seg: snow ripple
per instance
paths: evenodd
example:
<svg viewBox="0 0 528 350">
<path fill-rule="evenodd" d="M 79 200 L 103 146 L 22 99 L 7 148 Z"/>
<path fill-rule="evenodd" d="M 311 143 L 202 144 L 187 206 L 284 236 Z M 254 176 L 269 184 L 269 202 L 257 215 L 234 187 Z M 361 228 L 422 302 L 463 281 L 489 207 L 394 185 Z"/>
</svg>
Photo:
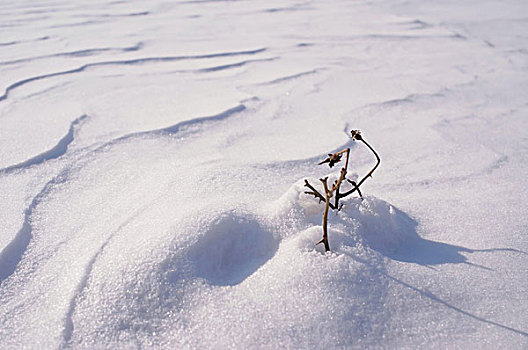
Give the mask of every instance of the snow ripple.
<svg viewBox="0 0 528 350">
<path fill-rule="evenodd" d="M 72 122 L 66 135 L 52 148 L 32 158 L 20 163 L 0 169 L 0 175 L 7 174 L 24 169 L 40 164 L 49 160 L 56 159 L 62 156 L 67 152 L 68 148 L 73 141 L 75 134 L 82 125 L 88 118 L 86 114 L 79 117 Z"/>
<path fill-rule="evenodd" d="M 69 52 L 64 52 L 46 55 L 24 58 L 13 60 L 0 62 L 0 66 L 5 65 L 20 64 L 18 63 L 31 62 L 37 60 L 43 59 L 63 57 L 84 57 L 96 55 L 103 53 L 121 53 L 138 51 L 145 45 L 141 42 L 137 44 L 132 46 L 120 48 L 99 48 L 78 50 Z"/>
<path fill-rule="evenodd" d="M 6 88 L 4 94 L 0 96 L 0 103 L 8 98 L 10 92 L 17 88 L 32 82 L 55 77 L 73 74 L 80 73 L 90 68 L 103 66 L 126 65 L 139 65 L 148 63 L 171 62 L 186 60 L 205 59 L 236 56 L 243 55 L 254 55 L 266 51 L 265 47 L 260 49 L 243 51 L 225 52 L 211 54 L 195 55 L 173 56 L 162 56 L 141 58 L 122 60 L 106 61 L 86 64 L 77 68 L 69 70 L 36 76 L 21 80 L 10 85 Z"/>
<path fill-rule="evenodd" d="M 52 192 L 55 186 L 65 181 L 65 172 L 62 172 L 61 174 L 55 177 L 47 183 L 42 189 L 32 200 L 30 204 L 24 211 L 24 219 L 22 227 L 18 232 L 13 239 L 0 253 L 0 282 L 3 281 L 15 272 L 17 266 L 21 260 L 33 236 L 31 231 L 33 230 L 31 220 L 33 214 L 37 207 L 48 194 Z"/>
</svg>

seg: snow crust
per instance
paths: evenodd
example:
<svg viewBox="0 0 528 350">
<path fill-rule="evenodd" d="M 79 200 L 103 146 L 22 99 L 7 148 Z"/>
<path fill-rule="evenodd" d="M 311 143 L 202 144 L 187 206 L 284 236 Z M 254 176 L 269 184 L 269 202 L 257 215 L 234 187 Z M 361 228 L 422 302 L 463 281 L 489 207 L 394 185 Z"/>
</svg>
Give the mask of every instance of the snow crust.
<svg viewBox="0 0 528 350">
<path fill-rule="evenodd" d="M 524 349 L 528 346 L 528 201 L 528 76 L 527 3 L 520 1 L 353 1 L 339 0 L 317 1 L 83 1 L 58 2 L 21 0 L 0 3 L 0 343 L 4 349 L 102 348 L 255 349 L 443 349 L 447 348 Z M 361 176 L 375 163 L 371 152 L 346 136 L 350 129 L 359 129 L 382 157 L 381 167 L 361 188 L 365 198 L 347 197 L 342 210 L 329 216 L 330 254 L 319 245 L 323 205 L 305 193 L 304 178 L 317 185 L 320 177 L 336 175 L 337 171 L 316 165 L 327 153 L 351 147 L 351 170 Z"/>
</svg>

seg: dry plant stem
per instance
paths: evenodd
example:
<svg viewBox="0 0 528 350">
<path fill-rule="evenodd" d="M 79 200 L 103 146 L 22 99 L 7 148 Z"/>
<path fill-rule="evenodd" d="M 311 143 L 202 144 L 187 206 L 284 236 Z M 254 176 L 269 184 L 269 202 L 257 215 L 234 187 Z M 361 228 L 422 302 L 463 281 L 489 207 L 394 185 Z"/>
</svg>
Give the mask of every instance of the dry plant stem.
<svg viewBox="0 0 528 350">
<path fill-rule="evenodd" d="M 361 192 L 356 182 L 354 181 L 350 181 L 352 180 L 347 179 L 348 182 L 353 186 L 355 187 L 353 189 L 357 190 L 358 194 L 361 198 L 363 197 Z"/>
<path fill-rule="evenodd" d="M 316 198 L 320 200 L 320 202 L 325 201 L 326 203 L 326 197 L 324 196 L 320 193 L 306 180 L 305 179 L 305 184 L 304 186 L 309 188 L 312 191 L 306 191 L 303 193 L 315 196 Z M 330 202 L 329 204 L 330 208 L 335 209 L 335 208 Z"/>
<path fill-rule="evenodd" d="M 374 149 L 363 139 L 359 130 L 352 130 L 352 138 L 362 142 L 373 152 L 377 160 L 376 165 L 357 183 L 346 178 L 349 162 L 350 148 L 347 148 L 339 152 L 333 154 L 329 154 L 328 158 L 318 164 L 329 163 L 330 169 L 335 164 L 339 163 L 343 154 L 346 154 L 345 166 L 341 169 L 339 178 L 334 182 L 331 188 L 328 188 L 327 177 L 319 180 L 323 183 L 324 191 L 324 195 L 318 191 L 305 179 L 305 186 L 310 190 L 304 192 L 307 194 L 312 195 L 321 202 L 325 201 L 325 208 L 323 214 L 323 238 L 316 244 L 324 243 L 325 250 L 330 252 L 330 248 L 328 240 L 328 213 L 330 208 L 340 211 L 339 200 L 357 191 L 362 198 L 360 187 L 369 176 L 370 178 L 380 163 L 380 158 Z M 345 193 L 340 193 L 340 187 L 344 180 L 345 180 L 351 184 L 354 187 Z M 330 201 L 335 191 L 335 200 L 333 204 Z"/>
<path fill-rule="evenodd" d="M 336 197 L 335 204 L 329 203 L 330 208 L 334 209 L 338 208 L 339 200 L 340 196 L 339 189 L 342 183 L 346 178 L 349 160 L 350 148 L 347 148 L 333 155 L 334 156 L 338 156 L 346 153 L 345 166 L 341 170 L 340 176 L 338 180 L 334 184 L 332 187 L 332 192 L 336 191 Z M 312 191 L 305 191 L 306 194 L 313 195 L 321 201 L 325 201 L 326 203 L 326 198 L 319 192 L 305 179 L 305 186 L 309 188 Z"/>
<path fill-rule="evenodd" d="M 330 248 L 328 240 L 327 224 L 328 218 L 328 213 L 330 205 L 330 199 L 332 196 L 332 190 L 329 190 L 327 184 L 327 178 L 323 178 L 325 179 L 320 179 L 320 180 L 323 184 L 325 192 L 325 207 L 323 215 L 323 235 L 322 240 L 316 244 L 323 243 L 325 247 L 325 251 L 330 251 Z"/>
<path fill-rule="evenodd" d="M 355 185 L 355 187 L 348 191 L 340 195 L 341 198 L 345 197 L 351 194 L 357 190 L 359 193 L 359 188 L 364 182 L 367 178 L 372 176 L 373 172 L 376 170 L 379 165 L 381 160 L 379 156 L 373 148 L 362 138 L 359 140 L 364 143 L 374 154 L 377 160 L 377 162 L 375 166 L 362 178 L 360 182 Z"/>
<path fill-rule="evenodd" d="M 347 172 L 349 160 L 350 148 L 346 148 L 338 153 L 339 154 L 346 153 L 346 156 L 345 165 L 341 170 L 340 176 L 336 183 L 334 184 L 333 189 L 336 193 L 334 208 L 339 208 L 339 200 L 341 196 L 339 190 L 342 182 L 345 180 Z"/>
</svg>

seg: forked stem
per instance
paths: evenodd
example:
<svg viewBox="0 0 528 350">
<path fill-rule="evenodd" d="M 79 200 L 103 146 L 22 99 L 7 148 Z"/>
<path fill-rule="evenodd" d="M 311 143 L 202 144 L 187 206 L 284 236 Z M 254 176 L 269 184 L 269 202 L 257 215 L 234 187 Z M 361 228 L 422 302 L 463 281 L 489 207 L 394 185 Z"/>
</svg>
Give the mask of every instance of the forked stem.
<svg viewBox="0 0 528 350">
<path fill-rule="evenodd" d="M 325 247 L 325 251 L 330 251 L 330 248 L 328 240 L 328 213 L 330 208 L 339 212 L 342 206 L 339 206 L 339 200 L 357 191 L 361 198 L 362 196 L 360 189 L 360 187 L 369 176 L 370 178 L 381 162 L 380 158 L 374 149 L 363 139 L 359 130 L 351 130 L 352 139 L 363 142 L 375 155 L 377 162 L 375 166 L 357 183 L 346 178 L 349 163 L 350 147 L 333 154 L 329 154 L 327 158 L 319 163 L 319 165 L 327 163 L 331 169 L 336 164 L 340 162 L 343 154 L 346 154 L 345 162 L 345 166 L 341 169 L 339 178 L 334 182 L 331 188 L 329 188 L 327 183 L 328 177 L 319 180 L 323 183 L 324 195 L 317 191 L 305 178 L 305 182 L 304 186 L 310 190 L 304 192 L 307 194 L 312 195 L 321 202 L 324 201 L 325 205 L 322 222 L 323 230 L 323 237 L 317 244 L 323 243 Z M 345 193 L 340 193 L 340 187 L 344 180 L 345 180 L 351 184 L 354 187 Z M 330 200 L 335 192 L 335 201 L 333 205 Z"/>
</svg>

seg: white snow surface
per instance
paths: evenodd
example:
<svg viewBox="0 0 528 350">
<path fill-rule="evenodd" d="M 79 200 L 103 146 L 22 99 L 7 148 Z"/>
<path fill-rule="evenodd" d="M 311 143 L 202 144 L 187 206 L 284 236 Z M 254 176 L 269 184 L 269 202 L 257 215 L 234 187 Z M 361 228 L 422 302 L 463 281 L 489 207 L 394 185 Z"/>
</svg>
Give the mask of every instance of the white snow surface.
<svg viewBox="0 0 528 350">
<path fill-rule="evenodd" d="M 8 0 L 0 2 L 0 342 L 2 349 L 158 349 L 527 349 L 528 339 L 528 2 L 517 0 L 369 0 L 279 0 L 101 1 Z M 339 172 L 316 164 L 328 154 L 351 146 L 350 170 L 362 177 L 376 162 L 364 145 L 347 137 L 350 129 L 358 129 L 382 157 L 380 168 L 361 186 L 365 198 L 346 197 L 342 211 L 329 214 L 330 254 L 320 245 L 323 204 L 305 194 L 304 178 L 320 187 L 319 178 Z"/>
</svg>

